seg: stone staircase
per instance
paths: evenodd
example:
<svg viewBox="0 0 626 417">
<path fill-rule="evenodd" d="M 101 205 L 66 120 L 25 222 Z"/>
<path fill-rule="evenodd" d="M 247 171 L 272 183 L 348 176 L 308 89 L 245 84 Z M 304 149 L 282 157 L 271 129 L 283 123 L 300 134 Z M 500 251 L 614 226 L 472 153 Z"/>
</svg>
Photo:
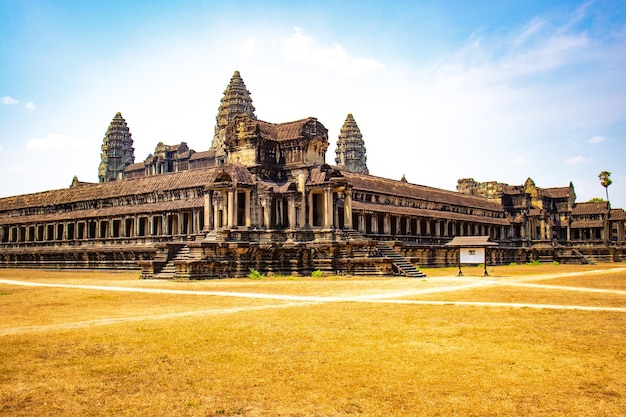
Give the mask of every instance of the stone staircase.
<svg viewBox="0 0 626 417">
<path fill-rule="evenodd" d="M 387 244 L 384 242 L 380 241 L 377 243 L 377 247 L 382 256 L 392 259 L 395 267 L 398 273 L 407 277 L 414 278 L 422 278 L 426 276 L 411 264 L 407 259 L 400 254 L 394 250 Z"/>
<path fill-rule="evenodd" d="M 163 267 L 159 272 L 155 274 L 154 278 L 159 279 L 172 279 L 176 278 L 176 269 L 175 264 L 179 261 L 185 261 L 190 259 L 190 251 L 187 245 L 177 247 L 173 247 L 169 249 L 166 263 Z"/>
</svg>

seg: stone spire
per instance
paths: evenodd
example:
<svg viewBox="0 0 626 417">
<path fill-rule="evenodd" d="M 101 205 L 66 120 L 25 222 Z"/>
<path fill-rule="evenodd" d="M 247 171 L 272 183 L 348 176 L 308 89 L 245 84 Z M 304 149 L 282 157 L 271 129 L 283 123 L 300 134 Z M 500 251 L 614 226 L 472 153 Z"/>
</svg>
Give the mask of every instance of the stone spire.
<svg viewBox="0 0 626 417">
<path fill-rule="evenodd" d="M 217 157 L 225 154 L 224 144 L 225 138 L 225 129 L 229 122 L 239 115 L 247 115 L 256 120 L 255 112 L 250 95 L 240 75 L 239 71 L 235 71 L 224 93 L 218 112 L 216 119 L 215 133 L 211 147 L 215 149 Z"/>
<path fill-rule="evenodd" d="M 129 165 L 134 163 L 134 152 L 132 136 L 125 120 L 118 111 L 110 124 L 105 135 L 101 149 L 101 161 L 98 174 L 100 182 L 112 181 L 122 179 L 124 170 Z"/>
<path fill-rule="evenodd" d="M 347 168 L 350 172 L 356 172 L 366 174 L 370 174 L 366 164 L 367 159 L 366 155 L 366 151 L 360 130 L 355 121 L 352 114 L 348 114 L 346 119 L 341 129 L 337 144 L 335 161 L 338 166 Z"/>
</svg>

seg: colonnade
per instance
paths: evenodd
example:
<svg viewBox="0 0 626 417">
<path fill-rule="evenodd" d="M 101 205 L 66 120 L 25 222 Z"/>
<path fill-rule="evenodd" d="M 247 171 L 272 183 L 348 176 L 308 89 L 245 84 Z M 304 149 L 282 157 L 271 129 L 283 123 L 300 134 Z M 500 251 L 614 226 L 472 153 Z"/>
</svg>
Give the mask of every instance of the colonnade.
<svg viewBox="0 0 626 417">
<path fill-rule="evenodd" d="M 73 241 L 100 239 L 108 239 L 189 235 L 199 233 L 204 227 L 204 221 L 201 208 L 171 212 L 117 216 L 75 220 L 13 225 L 4 225 L 0 227 L 0 242 L 11 243 Z"/>
<path fill-rule="evenodd" d="M 268 192 L 264 194 L 249 185 L 239 186 L 230 182 L 217 183 L 206 189 L 203 206 L 158 213 L 139 213 L 131 215 L 49 222 L 21 225 L 0 225 L 0 241 L 9 243 L 87 240 L 169 236 L 185 236 L 222 228 L 252 227 L 277 229 L 293 228 L 354 229 L 365 235 L 382 235 L 415 237 L 448 238 L 456 236 L 489 236 L 496 241 L 511 238 L 511 229 L 508 224 L 482 223 L 452 219 L 423 217 L 414 215 L 352 210 L 352 190 L 344 186 L 326 186 L 301 190 L 291 189 L 278 193 Z"/>
<path fill-rule="evenodd" d="M 437 238 L 447 238 L 457 236 L 489 236 L 495 240 L 507 239 L 510 234 L 510 226 L 493 224 L 471 222 L 449 219 L 442 219 L 403 215 L 395 215 L 390 213 L 370 212 L 353 213 L 354 219 L 353 228 L 361 233 L 366 234 L 400 236 L 432 237 Z"/>
</svg>

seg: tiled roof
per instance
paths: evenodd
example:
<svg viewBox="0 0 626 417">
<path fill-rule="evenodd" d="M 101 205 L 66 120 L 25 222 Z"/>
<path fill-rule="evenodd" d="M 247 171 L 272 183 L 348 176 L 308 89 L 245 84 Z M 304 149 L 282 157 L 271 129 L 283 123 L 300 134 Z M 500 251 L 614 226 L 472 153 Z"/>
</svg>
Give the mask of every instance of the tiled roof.
<svg viewBox="0 0 626 417">
<path fill-rule="evenodd" d="M 341 174 L 348 179 L 354 190 L 367 192 L 384 193 L 384 194 L 436 202 L 481 209 L 499 212 L 503 212 L 502 206 L 496 201 L 481 197 L 464 194 L 452 191 L 446 190 L 394 180 L 358 173 L 354 173 L 344 169 L 335 167 L 340 170 Z"/>
<path fill-rule="evenodd" d="M 196 152 L 191 155 L 190 160 L 207 159 L 213 159 L 215 155 L 215 151 L 213 149 L 207 150 L 209 151 Z"/>
<path fill-rule="evenodd" d="M 186 188 L 203 187 L 211 183 L 223 172 L 230 174 L 236 182 L 250 184 L 254 183 L 254 179 L 246 168 L 240 165 L 232 164 L 225 164 L 217 167 L 190 170 L 109 182 L 90 184 L 84 186 L 9 197 L 0 199 L 0 212 L 14 209 L 32 207 L 44 207 L 86 201 L 101 200 L 118 197 L 161 192 Z"/>
<path fill-rule="evenodd" d="M 496 218 L 458 213 L 445 211 L 422 209 L 404 206 L 371 203 L 360 201 L 352 201 L 352 206 L 354 210 L 362 210 L 366 212 L 372 212 L 387 213 L 399 215 L 427 217 L 435 219 L 443 219 L 463 221 L 478 223 L 495 224 L 505 226 L 509 226 L 509 220 L 505 218 Z"/>
<path fill-rule="evenodd" d="M 277 141 L 283 141 L 300 138 L 304 136 L 305 127 L 309 122 L 318 123 L 316 118 L 308 118 L 279 124 L 271 123 L 259 120 L 250 120 L 250 123 L 258 125 L 260 130 L 265 136 Z"/>
<path fill-rule="evenodd" d="M 598 214 L 606 213 L 607 209 L 607 202 L 584 202 L 582 203 L 576 203 L 571 211 L 573 216 L 577 215 Z"/>
<path fill-rule="evenodd" d="M 611 209 L 609 217 L 610 220 L 614 220 L 619 221 L 617 220 L 622 220 L 626 221 L 626 212 L 622 209 Z"/>
<path fill-rule="evenodd" d="M 510 195 L 517 195 L 522 194 L 522 195 L 526 193 L 524 187 L 522 186 L 511 186 L 506 184 L 504 185 L 503 186 L 503 194 Z"/>
<path fill-rule="evenodd" d="M 145 169 L 145 165 L 144 162 L 138 162 L 140 163 L 135 163 L 128 165 L 125 169 L 125 171 L 136 171 Z"/>
<path fill-rule="evenodd" d="M 541 190 L 543 195 L 550 198 L 567 198 L 571 195 L 571 191 L 570 187 L 554 187 L 552 188 L 542 188 Z"/>
<path fill-rule="evenodd" d="M 448 242 L 446 246 L 467 246 L 471 247 L 473 246 L 477 247 L 486 246 L 497 246 L 498 244 L 490 241 L 490 236 L 455 236 L 452 241 Z"/>
<path fill-rule="evenodd" d="M 194 198 L 192 199 L 187 199 L 154 203 L 137 204 L 131 205 L 108 207 L 100 209 L 93 209 L 79 210 L 38 215 L 24 216 L 18 216 L 6 218 L 0 218 L 0 224 L 8 224 L 41 223 L 59 221 L 77 220 L 126 216 L 124 215 L 145 214 L 175 211 L 184 209 L 199 208 L 204 207 L 204 198 Z"/>
</svg>

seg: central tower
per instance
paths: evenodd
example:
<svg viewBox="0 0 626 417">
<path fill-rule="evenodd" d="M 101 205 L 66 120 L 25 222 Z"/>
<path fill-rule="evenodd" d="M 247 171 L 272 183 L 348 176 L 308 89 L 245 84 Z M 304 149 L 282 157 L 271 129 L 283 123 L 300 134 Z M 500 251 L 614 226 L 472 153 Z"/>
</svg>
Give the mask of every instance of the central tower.
<svg viewBox="0 0 626 417">
<path fill-rule="evenodd" d="M 215 151 L 216 157 L 221 158 L 225 155 L 225 128 L 237 115 L 246 115 L 256 120 L 255 111 L 250 94 L 245 85 L 240 75 L 239 71 L 235 71 L 224 93 L 218 112 L 216 119 L 215 134 L 211 146 Z"/>
</svg>

